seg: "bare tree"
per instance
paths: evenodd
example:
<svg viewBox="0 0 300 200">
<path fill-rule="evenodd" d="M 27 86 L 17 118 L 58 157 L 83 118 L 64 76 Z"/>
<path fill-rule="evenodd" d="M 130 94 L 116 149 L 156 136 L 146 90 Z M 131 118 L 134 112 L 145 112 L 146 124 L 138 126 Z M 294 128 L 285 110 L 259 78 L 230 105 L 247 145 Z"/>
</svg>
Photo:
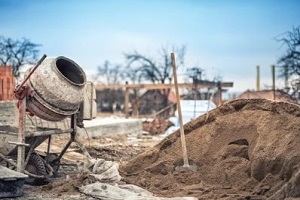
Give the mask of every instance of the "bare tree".
<svg viewBox="0 0 300 200">
<path fill-rule="evenodd" d="M 280 58 L 278 64 L 282 64 L 283 68 L 282 75 L 285 75 L 286 71 L 286 68 L 288 68 L 288 75 L 300 75 L 300 26 L 296 28 L 295 29 L 294 27 L 292 31 L 285 32 L 284 37 L 279 39 L 283 44 L 283 45 L 287 46 L 287 50 L 285 54 Z"/>
<path fill-rule="evenodd" d="M 300 87 L 300 26 L 292 28 L 292 31 L 288 31 L 282 35 L 284 36 L 278 39 L 283 45 L 287 47 L 286 53 L 279 59 L 278 63 L 278 67 L 280 71 L 280 77 L 284 77 L 286 82 L 285 86 L 288 91 L 288 83 L 289 81 L 292 86 L 292 94 L 293 96 L 299 91 Z"/>
<path fill-rule="evenodd" d="M 150 81 L 153 83 L 164 83 L 167 81 L 171 82 L 172 78 L 172 69 L 170 56 L 171 52 L 175 52 L 177 59 L 177 67 L 183 66 L 184 62 L 185 53 L 186 49 L 184 45 L 179 48 L 173 47 L 170 51 L 168 47 L 163 47 L 159 53 L 159 59 L 156 60 L 146 56 L 136 51 L 132 53 L 125 53 L 125 57 L 128 62 L 128 67 L 134 70 L 133 71 L 138 77 L 137 79 L 140 81 L 144 80 L 146 81 Z"/>
<path fill-rule="evenodd" d="M 14 76 L 19 76 L 19 67 L 25 64 L 32 64 L 36 62 L 39 51 L 38 48 L 40 45 L 31 42 L 29 39 L 23 38 L 19 40 L 15 40 L 1 36 L 0 37 L 0 64 L 5 65 L 11 65 L 13 68 L 13 72 Z"/>
<path fill-rule="evenodd" d="M 174 46 L 170 50 L 168 46 L 162 47 L 158 54 L 157 59 L 153 59 L 136 51 L 132 53 L 125 53 L 125 57 L 128 63 L 128 72 L 133 74 L 134 80 L 139 82 L 146 81 L 150 81 L 153 83 L 165 83 L 167 82 L 171 83 L 173 76 L 171 62 L 171 57 L 170 59 L 171 52 L 174 52 L 176 56 L 176 61 L 177 67 L 184 66 L 184 61 L 185 53 L 186 49 L 184 45 L 178 48 Z M 162 109 L 168 106 L 169 102 L 168 100 L 170 89 L 166 89 L 158 91 L 163 95 L 163 101 L 161 105 Z M 148 102 L 147 105 L 148 108 L 153 108 L 155 102 Z"/>
<path fill-rule="evenodd" d="M 124 79 L 123 71 L 122 67 L 119 65 L 112 65 L 109 61 L 105 61 L 103 65 L 98 66 L 98 71 L 96 77 L 96 81 L 103 84 L 120 84 L 120 81 Z"/>
<path fill-rule="evenodd" d="M 120 84 L 121 82 L 124 78 L 123 69 L 121 65 L 114 65 L 109 62 L 110 61 L 105 61 L 102 65 L 98 66 L 97 75 L 96 73 L 95 82 L 102 84 L 108 85 L 115 84 Z M 103 112 L 107 111 L 112 112 L 116 109 L 116 106 L 119 106 L 124 103 L 124 95 L 122 89 L 105 89 L 101 91 L 97 91 L 97 104 L 99 105 L 99 109 Z"/>
</svg>

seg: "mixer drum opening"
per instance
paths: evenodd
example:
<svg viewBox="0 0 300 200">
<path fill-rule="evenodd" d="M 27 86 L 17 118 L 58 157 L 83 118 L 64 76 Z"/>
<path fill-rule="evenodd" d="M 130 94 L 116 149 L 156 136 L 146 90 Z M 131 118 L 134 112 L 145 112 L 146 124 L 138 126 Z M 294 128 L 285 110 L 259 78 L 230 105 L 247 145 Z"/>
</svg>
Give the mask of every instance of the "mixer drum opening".
<svg viewBox="0 0 300 200">
<path fill-rule="evenodd" d="M 62 58 L 58 58 L 56 62 L 56 66 L 59 71 L 68 81 L 72 82 L 72 84 L 81 85 L 85 84 L 85 77 L 84 73 L 82 69 L 78 68 L 76 64 L 69 60 L 64 59 Z"/>
</svg>

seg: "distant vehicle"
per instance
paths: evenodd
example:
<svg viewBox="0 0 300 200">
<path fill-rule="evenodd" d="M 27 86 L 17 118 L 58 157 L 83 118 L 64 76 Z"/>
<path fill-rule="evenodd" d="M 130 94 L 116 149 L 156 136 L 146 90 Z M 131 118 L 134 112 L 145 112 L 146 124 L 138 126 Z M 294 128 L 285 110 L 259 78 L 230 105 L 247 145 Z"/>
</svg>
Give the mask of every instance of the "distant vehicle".
<svg viewBox="0 0 300 200">
<path fill-rule="evenodd" d="M 182 115 L 183 120 L 183 124 L 185 124 L 194 119 L 200 116 L 217 107 L 212 101 L 208 100 L 180 100 Z M 167 135 L 173 132 L 179 128 L 180 127 L 180 123 L 178 115 L 178 110 L 175 111 L 175 115 L 174 117 L 170 117 L 169 120 L 171 122 L 175 125 L 170 127 L 169 127 L 165 133 Z"/>
</svg>

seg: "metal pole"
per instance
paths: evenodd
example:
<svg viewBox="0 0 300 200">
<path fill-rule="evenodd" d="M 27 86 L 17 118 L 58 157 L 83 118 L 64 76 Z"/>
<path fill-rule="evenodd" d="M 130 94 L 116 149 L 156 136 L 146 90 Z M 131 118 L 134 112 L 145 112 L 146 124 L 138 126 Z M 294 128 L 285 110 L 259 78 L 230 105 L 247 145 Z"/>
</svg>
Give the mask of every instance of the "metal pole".
<svg viewBox="0 0 300 200">
<path fill-rule="evenodd" d="M 76 135 L 77 131 L 76 122 L 77 118 L 76 114 L 72 114 L 74 115 L 71 115 L 71 126 L 72 132 L 70 134 L 70 139 L 63 149 L 60 154 L 56 159 L 51 162 L 54 163 L 60 160 L 63 156 L 71 144 L 72 142 L 76 141 Z"/>
<path fill-rule="evenodd" d="M 17 148 L 17 171 L 19 172 L 23 172 L 25 168 L 24 164 L 25 160 L 25 146 L 23 145 L 21 145 L 25 143 L 25 120 L 26 114 L 25 116 L 26 101 L 26 97 L 22 98 L 24 99 L 19 100 L 19 125 L 18 138 L 18 142 L 19 144 Z"/>
<path fill-rule="evenodd" d="M 48 156 L 50 152 L 51 140 L 51 135 L 49 135 L 48 141 L 47 152 L 47 156 Z"/>
<path fill-rule="evenodd" d="M 129 110 L 128 106 L 129 102 L 129 89 L 127 86 L 125 89 L 125 118 L 128 118 L 129 116 Z M 126 82 L 126 85 L 128 85 L 128 82 Z"/>
<path fill-rule="evenodd" d="M 257 72 L 256 85 L 256 90 L 259 91 L 260 91 L 260 67 L 258 64 L 257 68 Z"/>
<path fill-rule="evenodd" d="M 272 86 L 273 96 L 273 100 L 275 100 L 276 99 L 275 94 L 275 65 L 273 65 L 271 66 L 272 76 Z"/>
</svg>

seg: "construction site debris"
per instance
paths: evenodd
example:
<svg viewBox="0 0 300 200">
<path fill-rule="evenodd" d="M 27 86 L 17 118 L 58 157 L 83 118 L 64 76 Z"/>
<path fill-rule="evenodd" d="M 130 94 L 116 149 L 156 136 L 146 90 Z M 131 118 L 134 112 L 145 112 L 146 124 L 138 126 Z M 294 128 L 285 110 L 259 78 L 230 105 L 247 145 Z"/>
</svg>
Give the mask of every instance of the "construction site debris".
<svg viewBox="0 0 300 200">
<path fill-rule="evenodd" d="M 151 121 L 144 121 L 142 125 L 143 126 L 143 130 L 151 135 L 157 135 L 165 133 L 166 130 L 171 126 L 172 126 L 172 122 L 169 121 L 169 120 L 162 118 L 156 118 Z"/>
<path fill-rule="evenodd" d="M 197 198 L 189 197 L 183 197 L 165 198 L 161 197 L 153 196 L 153 194 L 149 192 L 148 191 L 134 185 L 113 185 L 97 182 L 96 183 L 90 184 L 79 188 L 79 191 L 87 195 L 103 200 L 197 200 Z"/>
<path fill-rule="evenodd" d="M 121 177 L 118 170 L 119 166 L 117 163 L 111 161 L 107 161 L 103 159 L 90 159 L 83 163 L 80 163 L 79 168 L 79 172 L 81 177 L 88 179 L 88 182 L 91 183 L 100 182 L 113 183 L 121 180 Z"/>
<path fill-rule="evenodd" d="M 36 186 L 24 185 L 24 195 L 15 200 L 40 199 L 70 199 L 91 200 L 96 198 L 91 197 L 79 192 L 77 189 L 90 182 L 85 176 L 78 176 L 79 172 L 77 165 L 81 162 L 85 162 L 87 157 L 83 155 L 81 150 L 78 148 L 77 144 L 73 143 L 64 155 L 60 168 L 54 179 L 53 177 L 49 184 L 41 186 Z M 104 159 L 108 161 L 113 161 L 116 163 L 121 163 L 128 160 L 134 156 L 157 143 L 157 140 L 145 139 L 138 139 L 137 133 L 129 136 L 115 134 L 117 135 L 101 136 L 89 139 L 81 138 L 77 139 L 84 144 L 91 156 L 99 160 Z M 53 135 L 52 140 L 51 152 L 60 152 L 61 150 L 69 139 L 67 135 Z M 39 152 L 45 152 L 47 148 L 46 142 L 37 148 Z"/>
</svg>

